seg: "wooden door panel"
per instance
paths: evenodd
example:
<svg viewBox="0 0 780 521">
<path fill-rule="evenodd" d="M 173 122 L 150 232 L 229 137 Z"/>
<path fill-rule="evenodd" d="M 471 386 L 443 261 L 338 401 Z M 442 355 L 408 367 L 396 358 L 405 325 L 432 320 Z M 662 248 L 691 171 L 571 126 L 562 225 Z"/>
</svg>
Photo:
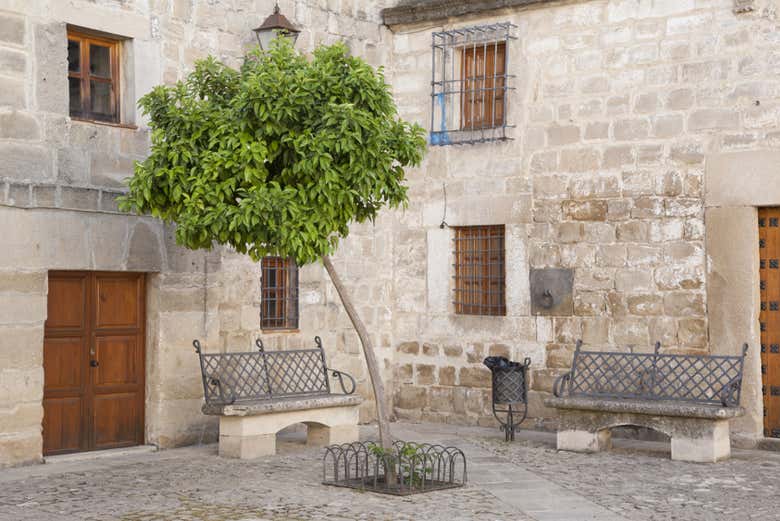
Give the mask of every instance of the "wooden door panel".
<svg viewBox="0 0 780 521">
<path fill-rule="evenodd" d="M 69 337 L 44 338 L 44 392 L 52 392 L 56 391 L 78 393 L 82 392 L 84 357 L 86 347 L 84 338 L 80 337 L 73 338 Z"/>
<path fill-rule="evenodd" d="M 53 454 L 77 451 L 81 449 L 83 435 L 82 426 L 83 408 L 82 399 L 69 397 L 67 398 L 48 398 L 43 401 L 44 410 L 43 423 L 43 447 L 48 449 L 46 454 Z"/>
<path fill-rule="evenodd" d="M 84 274 L 67 274 L 62 277 L 49 277 L 46 328 L 55 329 L 76 329 L 83 330 L 86 326 L 86 289 L 87 278 Z"/>
<path fill-rule="evenodd" d="M 137 278 L 119 278 L 111 276 L 98 276 L 96 280 L 96 298 L 95 329 L 116 328 L 139 328 L 139 291 Z"/>
<path fill-rule="evenodd" d="M 764 434 L 769 437 L 780 437 L 780 208 L 759 208 L 759 217 L 760 299 L 761 368 L 764 411 Z"/>
<path fill-rule="evenodd" d="M 144 274 L 93 272 L 49 272 L 48 312 L 44 338 L 44 454 L 48 455 L 85 450 L 119 447 L 143 443 L 144 417 Z"/>
<path fill-rule="evenodd" d="M 98 365 L 93 371 L 93 385 L 98 386 L 130 384 L 134 385 L 138 383 L 138 372 L 137 361 L 138 347 L 136 335 L 121 335 L 119 336 L 101 336 L 95 338 L 95 355 Z"/>
<path fill-rule="evenodd" d="M 120 394 L 103 394 L 94 398 L 95 448 L 101 449 L 133 445 L 143 442 L 139 438 L 139 430 L 140 420 L 136 393 L 124 393 Z"/>
</svg>

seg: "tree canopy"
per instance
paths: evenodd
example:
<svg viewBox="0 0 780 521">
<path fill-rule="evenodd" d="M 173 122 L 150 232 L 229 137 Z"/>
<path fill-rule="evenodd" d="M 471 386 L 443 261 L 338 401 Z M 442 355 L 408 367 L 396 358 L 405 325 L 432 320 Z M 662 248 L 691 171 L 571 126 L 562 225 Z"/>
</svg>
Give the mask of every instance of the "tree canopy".
<svg viewBox="0 0 780 521">
<path fill-rule="evenodd" d="M 403 169 L 420 164 L 425 145 L 423 128 L 400 119 L 382 72 L 350 54 L 344 44 L 318 47 L 309 60 L 280 37 L 268 52 L 252 51 L 238 71 L 211 58 L 198 62 L 186 80 L 171 86 L 157 86 L 139 101 L 140 108 L 150 119 L 152 151 L 147 160 L 137 163 L 128 194 L 119 201 L 121 210 L 149 214 L 176 224 L 177 243 L 193 249 L 210 248 L 213 243 L 228 245 L 256 260 L 266 255 L 292 256 L 300 266 L 334 252 L 340 238 L 348 236 L 350 223 L 373 220 L 381 208 L 405 206 L 407 198 Z"/>
</svg>

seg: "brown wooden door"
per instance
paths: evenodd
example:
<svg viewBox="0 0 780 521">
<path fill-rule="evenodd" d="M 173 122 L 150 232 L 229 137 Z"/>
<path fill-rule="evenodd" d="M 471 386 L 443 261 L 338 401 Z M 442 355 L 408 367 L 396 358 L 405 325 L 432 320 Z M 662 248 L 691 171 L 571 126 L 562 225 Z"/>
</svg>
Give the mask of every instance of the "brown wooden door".
<svg viewBox="0 0 780 521">
<path fill-rule="evenodd" d="M 763 400 L 764 404 L 764 423 L 765 437 L 780 437 L 780 208 L 759 208 L 760 297 L 761 363 Z"/>
<path fill-rule="evenodd" d="M 87 272 L 49 272 L 48 308 L 44 340 L 44 401 L 43 438 L 45 455 L 129 446 L 143 443 L 144 423 L 144 275 L 134 273 Z"/>
</svg>

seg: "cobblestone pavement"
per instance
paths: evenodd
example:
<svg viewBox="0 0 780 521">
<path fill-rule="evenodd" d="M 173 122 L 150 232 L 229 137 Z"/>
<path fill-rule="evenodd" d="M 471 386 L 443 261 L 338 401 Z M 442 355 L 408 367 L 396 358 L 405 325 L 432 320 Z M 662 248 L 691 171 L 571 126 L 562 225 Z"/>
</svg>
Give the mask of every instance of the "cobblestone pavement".
<svg viewBox="0 0 780 521">
<path fill-rule="evenodd" d="M 733 460 L 715 465 L 697 465 L 669 461 L 668 454 L 628 448 L 594 456 L 555 452 L 550 434 L 526 433 L 514 444 L 503 443 L 497 430 L 435 425 L 397 424 L 393 432 L 404 439 L 453 443 L 463 447 L 470 462 L 468 487 L 404 498 L 390 497 L 321 485 L 321 450 L 307 448 L 297 442 L 279 443 L 280 455 L 247 462 L 216 457 L 216 446 L 194 447 L 144 454 L 0 470 L 0 521 L 204 521 L 383 520 L 446 521 L 469 520 L 580 520 L 655 519 L 703 520 L 780 519 L 780 453 L 738 451 Z"/>
</svg>

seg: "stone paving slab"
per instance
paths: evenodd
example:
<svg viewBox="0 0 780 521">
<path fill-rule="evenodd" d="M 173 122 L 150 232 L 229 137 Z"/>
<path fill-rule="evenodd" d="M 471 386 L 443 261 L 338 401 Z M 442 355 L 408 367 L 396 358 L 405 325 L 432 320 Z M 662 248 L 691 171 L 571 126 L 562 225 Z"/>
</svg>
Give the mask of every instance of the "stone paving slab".
<svg viewBox="0 0 780 521">
<path fill-rule="evenodd" d="M 468 451 L 471 483 L 476 486 L 485 490 L 489 490 L 492 495 L 539 521 L 548 521 L 568 519 L 610 521 L 621 521 L 625 519 L 577 494 L 531 472 L 503 458 L 485 455 L 485 451 L 469 446 Z"/>
</svg>

